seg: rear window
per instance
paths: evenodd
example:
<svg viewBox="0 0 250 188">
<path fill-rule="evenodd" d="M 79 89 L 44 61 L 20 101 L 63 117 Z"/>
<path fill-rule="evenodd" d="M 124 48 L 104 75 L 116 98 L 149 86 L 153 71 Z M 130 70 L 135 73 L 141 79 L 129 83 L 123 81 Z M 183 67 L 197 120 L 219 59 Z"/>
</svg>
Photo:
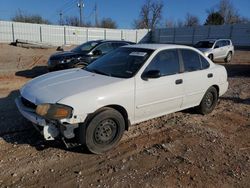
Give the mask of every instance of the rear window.
<svg viewBox="0 0 250 188">
<path fill-rule="evenodd" d="M 125 45 L 129 45 L 128 44 L 123 42 L 124 43 L 120 42 L 117 42 L 113 43 L 114 48 L 117 48 Z"/>
<path fill-rule="evenodd" d="M 212 41 L 199 41 L 196 45 L 195 43 L 195 47 L 198 48 L 212 48 L 214 44 L 214 42 Z"/>
<path fill-rule="evenodd" d="M 184 66 L 185 73 L 186 72 L 190 72 L 198 70 L 202 69 L 201 68 L 200 55 L 196 52 L 192 50 L 184 49 L 181 50 Z"/>
</svg>

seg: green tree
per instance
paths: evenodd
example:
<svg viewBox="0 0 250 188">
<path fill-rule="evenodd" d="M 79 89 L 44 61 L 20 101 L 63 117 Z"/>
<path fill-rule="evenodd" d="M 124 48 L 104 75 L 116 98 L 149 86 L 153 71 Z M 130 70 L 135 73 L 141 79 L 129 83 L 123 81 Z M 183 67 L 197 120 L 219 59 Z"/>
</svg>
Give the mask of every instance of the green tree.
<svg viewBox="0 0 250 188">
<path fill-rule="evenodd" d="M 219 12 L 210 12 L 212 13 L 208 13 L 210 14 L 208 15 L 204 25 L 220 25 L 224 24 L 224 19 Z"/>
<path fill-rule="evenodd" d="M 105 28 L 109 28 L 116 29 L 117 27 L 117 25 L 115 21 L 110 18 L 103 18 L 99 24 L 98 23 L 98 27 Z"/>
</svg>

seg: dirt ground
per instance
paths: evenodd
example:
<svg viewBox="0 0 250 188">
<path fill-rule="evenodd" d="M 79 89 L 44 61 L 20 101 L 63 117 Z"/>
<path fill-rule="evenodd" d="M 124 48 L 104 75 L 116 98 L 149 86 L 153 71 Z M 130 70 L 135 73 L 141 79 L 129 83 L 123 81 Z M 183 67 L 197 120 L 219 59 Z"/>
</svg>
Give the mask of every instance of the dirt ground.
<svg viewBox="0 0 250 188">
<path fill-rule="evenodd" d="M 0 170 L 0 187 L 119 187 L 244 187 L 250 187 L 250 51 L 236 51 L 233 62 L 225 65 L 228 71 L 230 84 L 228 92 L 221 98 L 217 107 L 211 114 L 204 116 L 197 114 L 192 110 L 174 113 L 133 126 L 123 137 L 122 141 L 114 150 L 103 155 L 94 155 L 89 153 L 83 148 L 78 148 L 67 150 L 61 142 L 45 142 L 41 136 L 35 131 L 31 124 L 20 115 L 15 106 L 14 100 L 18 93 L 18 89 L 25 83 L 32 78 L 46 73 L 46 62 L 49 56 L 56 49 L 28 49 L 0 44 Z"/>
</svg>

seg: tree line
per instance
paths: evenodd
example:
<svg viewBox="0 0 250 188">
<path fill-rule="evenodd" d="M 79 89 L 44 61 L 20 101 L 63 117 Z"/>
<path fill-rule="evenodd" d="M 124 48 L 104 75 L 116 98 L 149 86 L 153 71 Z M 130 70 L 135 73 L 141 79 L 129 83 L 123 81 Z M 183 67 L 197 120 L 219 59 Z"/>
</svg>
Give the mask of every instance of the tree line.
<svg viewBox="0 0 250 188">
<path fill-rule="evenodd" d="M 49 20 L 45 19 L 41 16 L 37 14 L 29 14 L 21 10 L 18 10 L 15 15 L 11 20 L 17 22 L 31 23 L 44 24 L 52 24 Z M 116 22 L 110 18 L 103 18 L 103 19 L 98 22 L 99 23 L 93 24 L 88 21 L 81 24 L 82 27 L 93 27 L 108 28 L 112 28 L 114 29 L 118 27 Z M 75 26 L 78 27 L 80 26 L 80 22 L 79 17 L 75 16 L 65 16 L 64 18 L 58 21 L 58 24 L 61 25 Z"/>
<path fill-rule="evenodd" d="M 138 19 L 134 21 L 134 28 L 141 28 L 154 29 L 158 27 L 169 27 L 167 28 L 176 27 L 189 27 L 203 25 L 218 25 L 229 24 L 246 23 L 250 23 L 249 19 L 242 16 L 239 13 L 230 0 L 222 0 L 214 7 L 208 10 L 207 11 L 207 17 L 204 23 L 201 23 L 200 18 L 187 12 L 185 19 L 176 21 L 170 20 L 166 20 L 165 23 L 161 23 L 162 19 L 163 11 L 164 4 L 163 4 L 162 0 L 146 0 L 145 4 L 142 6 L 139 17 Z"/>
<path fill-rule="evenodd" d="M 221 0 L 216 6 L 212 8 L 207 10 L 207 17 L 204 23 L 201 23 L 200 18 L 187 12 L 185 19 L 176 21 L 171 20 L 167 20 L 163 24 L 163 11 L 164 5 L 162 0 L 145 0 L 145 2 L 142 6 L 139 14 L 138 19 L 135 19 L 132 26 L 137 29 L 154 29 L 160 27 L 169 27 L 167 28 L 176 27 L 187 27 L 203 25 L 219 25 L 228 24 L 245 23 L 249 23 L 250 21 L 248 18 L 241 16 L 230 0 Z M 30 23 L 47 24 L 51 24 L 50 21 L 37 14 L 33 15 L 28 14 L 20 10 L 18 10 L 12 20 L 13 21 Z M 104 18 L 98 22 L 94 24 L 88 21 L 82 24 L 81 26 L 88 27 L 114 28 L 118 28 L 118 25 L 113 19 L 109 18 Z M 66 16 L 58 22 L 61 25 L 80 26 L 79 17 L 75 16 Z"/>
</svg>

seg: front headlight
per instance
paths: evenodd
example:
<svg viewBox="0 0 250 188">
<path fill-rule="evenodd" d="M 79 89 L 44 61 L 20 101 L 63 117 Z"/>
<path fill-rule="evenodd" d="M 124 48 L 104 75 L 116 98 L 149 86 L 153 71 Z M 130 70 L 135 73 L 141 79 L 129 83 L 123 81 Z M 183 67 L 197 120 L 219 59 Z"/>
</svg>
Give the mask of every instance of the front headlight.
<svg viewBox="0 0 250 188">
<path fill-rule="evenodd" d="M 37 106 L 36 111 L 37 114 L 47 119 L 58 120 L 62 119 L 69 118 L 73 115 L 72 114 L 73 109 L 71 107 L 63 105 L 57 104 L 41 104 Z"/>
<path fill-rule="evenodd" d="M 69 63 L 74 59 L 65 59 L 60 62 L 62 63 Z"/>
</svg>

